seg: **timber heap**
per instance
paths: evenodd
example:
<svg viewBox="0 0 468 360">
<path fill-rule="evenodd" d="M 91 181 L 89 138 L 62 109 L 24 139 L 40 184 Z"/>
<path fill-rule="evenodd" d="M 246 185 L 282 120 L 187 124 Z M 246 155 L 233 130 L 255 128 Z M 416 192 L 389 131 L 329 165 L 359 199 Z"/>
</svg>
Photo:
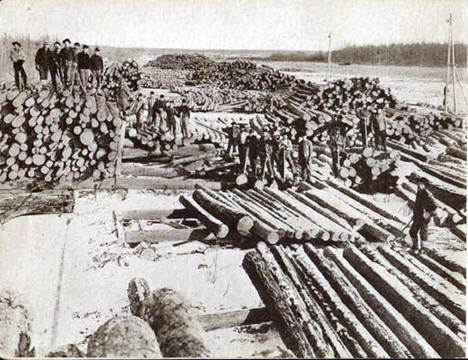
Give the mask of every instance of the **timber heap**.
<svg viewBox="0 0 468 360">
<path fill-rule="evenodd" d="M 321 249 L 310 245 L 284 245 L 268 246 L 262 242 L 244 258 L 244 266 L 267 308 L 274 314 L 283 340 L 297 357 L 344 358 L 412 358 L 465 357 L 465 318 L 466 269 L 449 260 L 437 251 L 428 250 L 427 254 L 411 255 L 404 251 L 395 251 L 388 247 L 350 246 L 342 250 L 331 247 Z"/>
<path fill-rule="evenodd" d="M 214 64 L 214 62 L 205 56 L 200 54 L 168 54 L 160 56 L 154 60 L 149 61 L 144 67 L 153 67 L 168 70 L 196 70 L 200 68 L 210 66 Z"/>
<path fill-rule="evenodd" d="M 32 90 L 20 92 L 14 89 L 0 94 L 1 116 L 3 125 L 0 135 L 2 169 L 0 173 L 0 182 L 28 179 L 43 180 L 50 183 L 64 183 L 91 178 L 97 180 L 115 176 L 115 171 L 121 130 L 123 122 L 119 109 L 115 102 L 115 93 L 119 86 L 117 81 L 121 76 L 131 89 L 136 90 L 139 76 L 138 66 L 135 61 L 126 61 L 122 64 L 112 64 L 106 68 L 102 86 L 105 96 L 100 95 L 93 89 L 86 94 L 76 89 L 72 93 L 68 90 L 58 93 L 51 90 Z"/>
</svg>

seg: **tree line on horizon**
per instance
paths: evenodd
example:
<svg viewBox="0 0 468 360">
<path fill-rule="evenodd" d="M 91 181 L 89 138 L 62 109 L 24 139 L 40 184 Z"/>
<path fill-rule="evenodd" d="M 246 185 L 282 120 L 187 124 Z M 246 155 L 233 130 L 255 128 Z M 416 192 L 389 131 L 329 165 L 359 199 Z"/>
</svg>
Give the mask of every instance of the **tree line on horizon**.
<svg viewBox="0 0 468 360">
<path fill-rule="evenodd" d="M 339 63 L 364 64 L 375 65 L 419 66 L 426 66 L 433 67 L 446 66 L 447 62 L 448 47 L 448 43 L 414 43 L 412 44 L 403 44 L 356 46 L 350 46 L 337 50 L 332 51 L 332 63 Z M 264 59 L 271 61 L 297 61 L 328 62 L 328 52 L 324 51 L 316 52 L 312 54 L 298 51 L 293 51 L 289 52 L 275 52 Z M 457 66 L 466 66 L 468 45 L 459 43 L 454 45 Z"/>
</svg>

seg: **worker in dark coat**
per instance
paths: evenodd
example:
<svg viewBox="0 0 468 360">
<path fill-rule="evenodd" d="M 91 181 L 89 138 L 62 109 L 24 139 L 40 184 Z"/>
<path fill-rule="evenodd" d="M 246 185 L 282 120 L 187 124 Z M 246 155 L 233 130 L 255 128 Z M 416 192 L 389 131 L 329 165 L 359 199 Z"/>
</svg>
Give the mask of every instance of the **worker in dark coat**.
<svg viewBox="0 0 468 360">
<path fill-rule="evenodd" d="M 60 51 L 60 45 L 59 41 L 54 43 L 54 47 L 50 52 L 50 57 L 49 70 L 51 78 L 52 86 L 53 84 L 54 89 L 57 89 L 58 81 L 58 79 L 63 86 L 63 80 L 61 64 Z"/>
<path fill-rule="evenodd" d="M 370 124 L 371 115 L 370 111 L 364 108 L 359 108 L 356 112 L 356 114 L 359 119 L 359 128 L 362 140 L 363 146 L 365 149 L 368 145 L 368 136 L 370 132 L 370 130 L 371 122 Z"/>
<path fill-rule="evenodd" d="M 167 105 L 166 109 L 167 119 L 168 130 L 175 136 L 176 134 L 176 125 L 175 110 L 172 102 L 168 102 Z"/>
<path fill-rule="evenodd" d="M 152 107 L 153 119 L 153 123 L 156 130 L 159 130 L 161 125 L 162 119 L 162 117 L 161 112 L 164 111 L 164 95 L 162 94 L 161 93 L 160 97 L 155 100 L 153 105 Z"/>
<path fill-rule="evenodd" d="M 412 225 L 409 232 L 413 242 L 413 250 L 417 251 L 421 250 L 422 242 L 427 241 L 427 235 L 428 225 L 437 207 L 435 198 L 427 188 L 429 182 L 424 178 L 420 178 L 418 182 L 418 188 L 413 209 L 413 214 Z"/>
<path fill-rule="evenodd" d="M 103 59 L 100 54 L 100 49 L 96 46 L 94 53 L 91 57 L 90 59 L 91 71 L 93 75 L 93 77 L 96 81 L 98 90 L 100 87 L 102 82 L 103 72 L 104 68 Z"/>
<path fill-rule="evenodd" d="M 299 142 L 299 153 L 298 151 L 299 158 L 299 162 L 301 170 L 301 177 L 306 180 L 310 178 L 312 174 L 312 158 L 315 154 L 314 153 L 312 141 L 304 135 L 300 137 Z"/>
<path fill-rule="evenodd" d="M 189 125 L 190 119 L 190 110 L 187 104 L 185 99 L 183 99 L 182 102 L 181 107 L 180 105 L 179 110 L 181 125 L 181 130 L 183 138 L 188 138 L 191 136 L 190 131 L 190 123 Z"/>
<path fill-rule="evenodd" d="M 41 85 L 45 87 L 45 82 L 47 81 L 49 72 L 51 53 L 49 47 L 49 42 L 44 42 L 42 47 L 37 50 L 35 58 L 35 67 L 39 74 Z"/>
<path fill-rule="evenodd" d="M 62 68 L 62 72 L 64 76 L 64 81 L 66 86 L 68 87 L 72 86 L 72 82 L 74 81 L 74 73 L 75 69 L 76 57 L 74 49 L 70 46 L 71 42 L 68 38 L 63 41 L 64 46 L 60 52 L 60 56 Z"/>
<path fill-rule="evenodd" d="M 373 114 L 371 118 L 372 120 L 372 126 L 374 134 L 376 145 L 376 149 L 381 149 L 386 151 L 386 124 L 384 112 L 382 108 L 374 108 Z"/>
<path fill-rule="evenodd" d="M 242 169 L 244 169 L 248 160 L 248 155 L 249 155 L 247 151 L 248 148 L 247 143 L 248 132 L 245 124 L 241 124 L 240 126 L 239 145 L 239 157 L 241 168 Z"/>
<path fill-rule="evenodd" d="M 248 156 L 251 170 L 253 175 L 257 175 L 259 171 L 258 161 L 259 155 L 259 139 L 254 129 L 251 129 L 248 136 L 246 141 L 246 145 L 249 150 Z"/>
<path fill-rule="evenodd" d="M 228 156 L 232 156 L 235 152 L 239 153 L 240 134 L 240 130 L 239 125 L 235 122 L 233 122 L 231 127 L 228 130 L 228 143 L 227 152 Z"/>
<path fill-rule="evenodd" d="M 262 181 L 267 171 L 274 178 L 274 172 L 272 164 L 272 158 L 273 152 L 272 139 L 268 128 L 266 128 L 263 134 L 258 143 L 259 155 L 261 163 Z"/>
<path fill-rule="evenodd" d="M 90 75 L 91 73 L 91 58 L 89 54 L 89 47 L 86 45 L 82 45 L 82 51 L 77 54 L 77 64 L 80 80 L 81 86 L 84 92 L 86 93 Z"/>
</svg>

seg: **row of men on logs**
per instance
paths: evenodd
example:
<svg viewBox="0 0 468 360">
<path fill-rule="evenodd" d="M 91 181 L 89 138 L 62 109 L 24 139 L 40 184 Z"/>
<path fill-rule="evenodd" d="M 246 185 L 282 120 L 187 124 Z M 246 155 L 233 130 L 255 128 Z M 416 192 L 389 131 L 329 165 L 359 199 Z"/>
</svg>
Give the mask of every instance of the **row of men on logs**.
<svg viewBox="0 0 468 360">
<path fill-rule="evenodd" d="M 88 82 L 96 83 L 97 89 L 101 87 L 104 66 L 103 59 L 97 46 L 91 55 L 88 45 L 75 42 L 73 48 L 69 38 L 63 40 L 63 45 L 59 42 L 55 42 L 52 47 L 49 42 L 44 42 L 42 46 L 37 50 L 34 61 L 35 67 L 39 74 L 41 85 L 44 87 L 50 76 L 51 83 L 55 90 L 64 89 L 68 88 L 73 89 L 75 85 L 79 85 L 86 94 Z M 16 87 L 20 90 L 28 87 L 27 75 L 23 67 L 26 57 L 19 42 L 13 41 L 10 56 L 13 66 Z"/>
<path fill-rule="evenodd" d="M 260 176 L 263 182 L 266 177 L 271 180 L 276 178 L 275 169 L 280 170 L 281 182 L 286 183 L 286 172 L 287 166 L 293 177 L 293 183 L 297 183 L 301 179 L 307 180 L 312 174 L 312 159 L 317 156 L 313 145 L 312 137 L 324 132 L 328 133 L 328 145 L 332 159 L 332 170 L 335 177 L 339 177 L 339 170 L 349 145 L 347 133 L 353 126 L 343 119 L 343 115 L 338 114 L 332 116 L 330 121 L 312 133 L 299 125 L 297 136 L 293 136 L 284 129 L 276 128 L 272 126 L 265 127 L 262 134 L 257 133 L 254 129 L 247 129 L 247 125 L 235 121 L 228 130 L 228 138 L 227 155 L 231 157 L 236 154 L 241 165 L 241 171 L 245 173 L 250 170 L 253 177 Z M 383 110 L 376 107 L 371 107 L 366 110 L 361 110 L 357 112 L 360 122 L 360 130 L 363 148 L 373 145 L 376 149 L 386 151 L 386 122 Z M 371 133 L 373 134 L 373 144 L 368 140 Z M 299 158 L 297 167 L 293 158 Z M 294 151 L 295 146 L 298 150 Z"/>
</svg>

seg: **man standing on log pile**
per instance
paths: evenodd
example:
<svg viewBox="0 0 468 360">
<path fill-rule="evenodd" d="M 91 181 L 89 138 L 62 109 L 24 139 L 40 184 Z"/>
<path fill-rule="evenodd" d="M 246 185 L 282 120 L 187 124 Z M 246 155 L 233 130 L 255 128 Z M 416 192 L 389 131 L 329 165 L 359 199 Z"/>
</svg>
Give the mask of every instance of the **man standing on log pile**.
<svg viewBox="0 0 468 360">
<path fill-rule="evenodd" d="M 259 148 L 258 150 L 259 144 L 259 140 L 257 134 L 254 129 L 250 129 L 249 136 L 248 136 L 246 141 L 246 145 L 249 150 L 248 154 L 251 171 L 254 177 L 258 175 L 258 164 Z"/>
<path fill-rule="evenodd" d="M 414 205 L 413 212 L 412 225 L 409 231 L 410 236 L 413 242 L 412 250 L 419 252 L 422 247 L 422 242 L 427 241 L 427 235 L 428 225 L 437 207 L 435 199 L 427 188 L 428 182 L 426 178 L 419 178 L 418 183 L 418 188 Z M 417 237 L 419 232 L 419 238 Z"/>
<path fill-rule="evenodd" d="M 49 43 L 45 41 L 42 47 L 37 50 L 35 57 L 35 67 L 39 74 L 40 79 L 41 87 L 44 88 L 46 84 L 51 61 L 51 53 L 49 47 Z"/>
<path fill-rule="evenodd" d="M 291 140 L 285 132 L 280 139 L 280 144 L 279 144 L 282 162 L 282 177 L 284 182 L 286 179 L 286 165 L 290 165 L 289 166 L 294 179 L 297 172 L 295 164 L 292 157 L 293 149 L 293 145 Z"/>
<path fill-rule="evenodd" d="M 274 176 L 274 172 L 271 159 L 273 154 L 273 150 L 272 141 L 269 128 L 265 127 L 263 134 L 258 144 L 258 150 L 261 162 L 262 180 L 263 182 L 265 176 L 267 169 L 273 178 Z"/>
<path fill-rule="evenodd" d="M 175 111 L 174 106 L 172 101 L 171 101 L 167 103 L 166 111 L 167 115 L 167 122 L 169 131 L 175 136 L 176 134 L 176 125 Z"/>
<path fill-rule="evenodd" d="M 23 67 L 23 64 L 25 60 L 25 55 L 23 51 L 19 42 L 16 41 L 12 43 L 13 48 L 10 54 L 10 59 L 13 63 L 14 71 L 15 83 L 18 90 L 21 90 L 27 87 L 27 76 L 25 71 Z M 19 80 L 21 76 L 21 81 Z"/>
<path fill-rule="evenodd" d="M 245 123 L 240 125 L 239 146 L 239 159 L 241 167 L 241 169 L 245 169 L 246 168 L 246 164 L 248 160 L 248 156 L 249 156 L 247 149 L 248 149 L 247 142 L 247 140 L 248 134 Z"/>
<path fill-rule="evenodd" d="M 54 48 L 51 52 L 49 68 L 52 84 L 54 90 L 57 90 L 57 80 L 59 79 L 63 87 L 63 78 L 61 70 L 60 48 L 60 44 L 59 42 L 55 42 L 54 44 Z"/>
<path fill-rule="evenodd" d="M 100 55 L 100 49 L 96 46 L 94 53 L 91 57 L 90 59 L 91 65 L 91 69 L 93 76 L 96 81 L 97 85 L 97 89 L 99 90 L 102 82 L 103 71 L 104 69 L 103 60 L 101 56 Z"/>
<path fill-rule="evenodd" d="M 305 181 L 309 180 L 312 175 L 312 162 L 311 160 L 314 155 L 313 146 L 312 141 L 305 134 L 299 137 L 299 162 L 301 169 L 301 176 Z"/>
<path fill-rule="evenodd" d="M 77 64 L 80 77 L 81 88 L 86 95 L 87 92 L 87 87 L 89 80 L 89 76 L 91 72 L 91 64 L 88 46 L 84 44 L 82 46 L 82 50 L 77 56 Z"/>
<path fill-rule="evenodd" d="M 341 114 L 336 117 L 333 117 L 328 126 L 328 134 L 329 138 L 328 143 L 332 157 L 332 170 L 335 177 L 338 177 L 339 173 L 339 169 L 343 160 L 347 141 L 346 136 L 346 129 L 347 125 L 339 122 L 343 118 Z"/>
<path fill-rule="evenodd" d="M 73 67 L 71 82 L 71 89 L 74 89 L 75 83 L 76 81 L 80 82 L 80 75 L 78 67 L 78 55 L 80 51 L 80 43 L 76 42 L 74 44 L 73 50 L 74 54 Z"/>
<path fill-rule="evenodd" d="M 228 128 L 228 142 L 227 153 L 229 157 L 233 157 L 234 153 L 239 153 L 240 131 L 238 124 L 234 121 L 233 122 L 230 128 Z"/>
<path fill-rule="evenodd" d="M 186 99 L 183 99 L 182 102 L 181 107 L 180 105 L 179 110 L 181 125 L 181 130 L 183 138 L 189 138 L 191 134 L 190 133 L 189 123 L 190 119 L 190 110 L 188 106 L 187 107 Z"/>
<path fill-rule="evenodd" d="M 147 99 L 147 124 L 149 124 L 153 125 L 154 121 L 154 115 L 153 108 L 155 100 L 154 97 L 154 91 L 151 91 Z"/>
<path fill-rule="evenodd" d="M 371 115 L 370 111 L 362 107 L 362 108 L 357 109 L 356 114 L 360 121 L 359 122 L 359 128 L 362 140 L 363 145 L 363 149 L 368 147 L 368 135 L 370 131 L 370 121 Z"/>
<path fill-rule="evenodd" d="M 162 93 L 159 98 L 160 99 L 156 99 L 152 108 L 154 122 L 154 126 L 157 132 L 161 129 L 160 128 L 162 120 L 162 113 L 164 106 L 164 96 Z"/>
<path fill-rule="evenodd" d="M 72 48 L 70 46 L 71 42 L 68 38 L 63 40 L 64 46 L 60 52 L 60 61 L 62 68 L 62 72 L 64 79 L 64 85 L 69 88 L 72 84 L 73 71 L 74 71 L 75 54 Z"/>
<path fill-rule="evenodd" d="M 378 108 L 374 107 L 373 110 L 372 121 L 372 125 L 374 133 L 375 141 L 376 145 L 376 149 L 382 148 L 386 153 L 386 124 L 384 112 L 382 108 Z"/>
</svg>

